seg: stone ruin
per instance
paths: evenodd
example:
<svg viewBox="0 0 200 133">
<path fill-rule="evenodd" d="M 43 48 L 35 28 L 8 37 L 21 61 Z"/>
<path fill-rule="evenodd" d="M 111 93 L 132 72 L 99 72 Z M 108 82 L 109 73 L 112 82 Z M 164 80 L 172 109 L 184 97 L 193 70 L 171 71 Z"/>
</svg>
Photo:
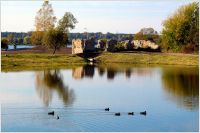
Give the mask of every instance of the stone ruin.
<svg viewBox="0 0 200 133">
<path fill-rule="evenodd" d="M 155 43 L 148 40 L 149 41 L 143 40 L 134 40 L 130 43 L 134 44 L 133 47 L 134 45 L 133 49 L 144 48 L 144 49 L 149 48 L 153 50 L 155 50 L 159 49 L 159 45 L 155 44 Z"/>
<path fill-rule="evenodd" d="M 101 51 L 105 51 L 106 49 L 106 42 L 102 40 L 98 40 L 97 43 L 97 48 L 101 50 Z"/>
<path fill-rule="evenodd" d="M 80 39 L 73 39 L 72 42 L 72 54 L 76 54 L 83 53 L 84 45 L 82 44 L 84 44 L 82 40 Z"/>
<path fill-rule="evenodd" d="M 122 49 L 118 49 L 119 51 L 122 50 L 128 50 L 141 49 L 139 48 L 145 49 L 158 50 L 160 48 L 159 45 L 158 45 L 151 41 L 147 40 L 132 40 L 119 41 L 112 39 L 111 40 L 107 40 L 107 43 L 104 42 L 106 41 L 98 40 L 97 47 L 99 50 L 103 51 L 107 51 L 112 52 L 117 51 L 116 47 L 119 42 L 121 46 L 120 48 Z M 95 43 L 96 45 L 95 39 L 91 38 L 93 39 L 84 40 L 78 39 L 73 39 L 72 42 L 72 54 L 77 54 L 85 52 L 93 52 L 97 49 L 95 49 Z"/>
<path fill-rule="evenodd" d="M 93 39 L 87 39 L 89 40 L 83 39 L 85 40 L 77 39 L 73 39 L 72 42 L 72 54 L 77 54 L 82 53 L 88 51 L 94 51 L 95 49 L 95 40 Z"/>
</svg>

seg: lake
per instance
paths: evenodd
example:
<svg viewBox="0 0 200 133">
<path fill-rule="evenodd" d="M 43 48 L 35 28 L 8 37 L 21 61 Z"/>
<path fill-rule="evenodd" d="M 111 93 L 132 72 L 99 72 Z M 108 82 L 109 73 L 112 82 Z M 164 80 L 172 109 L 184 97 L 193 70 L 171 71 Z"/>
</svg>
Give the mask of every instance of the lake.
<svg viewBox="0 0 200 133">
<path fill-rule="evenodd" d="M 158 131 L 162 132 L 171 131 L 199 131 L 199 67 L 161 66 L 140 66 L 120 64 L 112 64 L 110 65 L 87 65 L 74 67 L 70 69 L 32 71 L 12 72 L 2 72 L 0 76 L 0 91 L 1 111 L 1 130 L 4 132 L 19 131 L 17 132 L 26 131 L 57 131 L 87 131 L 91 132 L 96 131 L 102 131 L 106 132 L 113 131 L 117 132 L 136 131 Z M 55 111 L 55 116 L 47 115 L 50 111 Z M 114 115 L 118 112 L 122 113 L 119 117 Z M 134 115 L 128 115 L 127 112 L 134 112 Z M 104 111 L 108 106 L 111 111 Z M 148 113 L 145 115 L 140 115 L 144 111 Z"/>
<path fill-rule="evenodd" d="M 28 45 L 16 45 L 16 49 L 27 49 L 35 47 L 36 46 Z M 8 45 L 8 50 L 14 50 L 15 49 L 14 45 Z"/>
<path fill-rule="evenodd" d="M 20 44 L 21 45 L 16 45 L 16 49 L 28 49 L 36 47 L 32 45 L 28 45 Z M 14 45 L 8 45 L 8 50 L 15 50 L 15 49 Z M 66 48 L 71 48 L 72 47 L 71 43 L 70 45 L 67 45 Z"/>
</svg>

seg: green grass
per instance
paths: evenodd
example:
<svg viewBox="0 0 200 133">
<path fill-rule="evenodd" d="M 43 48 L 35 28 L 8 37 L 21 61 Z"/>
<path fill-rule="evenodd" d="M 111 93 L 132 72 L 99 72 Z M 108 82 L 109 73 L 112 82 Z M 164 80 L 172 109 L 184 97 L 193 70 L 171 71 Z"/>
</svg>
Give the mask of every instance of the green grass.
<svg viewBox="0 0 200 133">
<path fill-rule="evenodd" d="M 84 64 L 86 63 L 83 59 L 77 56 L 63 55 L 56 55 L 52 56 L 51 54 L 9 54 L 6 56 L 7 55 L 2 55 L 1 61 L 1 67 L 2 71 L 15 71 L 30 70 L 34 70 L 49 69 L 62 68 L 66 68 Z"/>
<path fill-rule="evenodd" d="M 15 71 L 34 70 L 51 69 L 66 68 L 70 68 L 82 65 L 87 63 L 84 59 L 77 56 L 69 55 L 65 55 L 57 54 L 53 56 L 50 54 L 8 54 L 6 55 L 2 55 L 1 61 L 1 67 L 2 71 Z M 199 57 L 198 55 L 190 54 L 177 54 L 157 53 L 104 53 L 95 59 L 101 64 L 117 63 L 126 64 L 138 64 L 136 65 L 144 64 L 165 65 L 177 65 L 198 66 L 199 62 L 198 63 Z"/>
<path fill-rule="evenodd" d="M 199 57 L 198 55 L 190 54 L 178 54 L 160 53 L 105 53 L 96 59 L 100 62 L 103 63 L 123 63 L 140 64 L 152 64 L 169 65 L 184 65 L 197 66 L 199 63 Z"/>
</svg>

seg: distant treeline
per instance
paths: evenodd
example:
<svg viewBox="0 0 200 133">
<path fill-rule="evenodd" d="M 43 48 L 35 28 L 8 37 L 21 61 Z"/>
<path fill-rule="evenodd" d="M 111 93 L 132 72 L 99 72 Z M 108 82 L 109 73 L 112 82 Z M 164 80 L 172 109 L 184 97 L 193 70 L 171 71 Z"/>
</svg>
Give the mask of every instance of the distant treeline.
<svg viewBox="0 0 200 133">
<path fill-rule="evenodd" d="M 1 32 L 1 38 L 7 38 L 9 35 L 13 35 L 14 38 L 23 38 L 27 36 L 31 36 L 32 34 L 32 32 L 26 32 L 28 33 L 24 32 Z"/>
<path fill-rule="evenodd" d="M 68 33 L 68 40 L 71 42 L 72 39 L 78 39 L 76 38 L 85 39 L 94 38 L 98 40 L 99 39 L 109 39 L 124 40 L 128 40 L 133 39 L 133 34 L 115 33 L 117 34 L 107 32 L 109 33 L 104 34 L 100 32 L 92 33 L 88 33 L 84 32 L 86 33 Z M 23 38 L 27 36 L 31 37 L 31 36 L 33 32 L 29 31 L 31 32 L 1 32 L 1 38 L 6 38 L 10 35 L 13 35 L 14 38 Z"/>
</svg>

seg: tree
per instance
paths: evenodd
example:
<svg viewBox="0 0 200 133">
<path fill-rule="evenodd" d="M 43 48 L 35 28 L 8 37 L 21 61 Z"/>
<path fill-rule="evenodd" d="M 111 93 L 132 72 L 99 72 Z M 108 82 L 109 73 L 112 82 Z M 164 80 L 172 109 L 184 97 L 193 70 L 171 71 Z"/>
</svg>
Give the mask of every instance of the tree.
<svg viewBox="0 0 200 133">
<path fill-rule="evenodd" d="M 24 38 L 23 43 L 26 44 L 31 44 L 31 37 L 27 36 L 25 37 Z"/>
<path fill-rule="evenodd" d="M 68 38 L 67 34 L 69 31 L 69 29 L 74 29 L 77 22 L 76 18 L 74 17 L 72 13 L 68 12 L 66 12 L 62 19 L 60 19 L 57 27 L 55 28 L 51 27 L 47 32 L 46 31 L 43 38 L 43 42 L 42 44 L 47 47 L 51 49 L 53 49 L 53 54 L 55 54 L 56 50 L 62 47 L 63 46 L 65 46 L 68 40 Z"/>
<path fill-rule="evenodd" d="M 157 44 L 161 43 L 160 42 L 160 36 L 155 34 L 156 35 L 152 34 L 142 34 L 141 32 L 137 32 L 139 33 L 135 34 L 133 38 L 135 39 L 133 40 L 143 40 L 155 42 Z"/>
<path fill-rule="evenodd" d="M 14 45 L 18 45 L 19 43 L 19 42 L 18 38 L 14 38 L 14 42 L 13 40 Z"/>
<path fill-rule="evenodd" d="M 75 24 L 78 22 L 75 17 L 74 17 L 72 13 L 68 12 L 66 12 L 63 17 L 63 18 L 59 20 L 58 24 L 58 28 L 57 26 L 58 30 L 60 30 L 67 33 L 68 31 L 69 33 L 69 29 L 74 29 L 75 28 Z"/>
<path fill-rule="evenodd" d="M 49 4 L 48 0 L 44 1 L 44 2 L 41 9 L 39 9 L 35 18 L 35 21 L 36 31 L 46 31 L 50 28 L 54 27 L 56 21 L 56 17 L 54 15 L 53 9 L 51 5 L 52 4 Z"/>
<path fill-rule="evenodd" d="M 56 50 L 60 48 L 61 47 L 66 45 L 67 38 L 67 34 L 60 30 L 55 28 L 51 28 L 44 34 L 43 41 L 43 45 L 51 49 L 53 49 L 53 54 L 55 54 Z"/>
<path fill-rule="evenodd" d="M 43 31 L 36 31 L 32 33 L 31 38 L 31 44 L 34 45 L 42 45 L 42 41 L 44 33 Z"/>
<path fill-rule="evenodd" d="M 18 40 L 18 44 L 20 45 L 23 44 L 23 39 L 21 38 L 16 39 Z"/>
<path fill-rule="evenodd" d="M 7 50 L 8 48 L 8 40 L 4 38 L 4 39 L 1 40 L 1 48 Z"/>
<path fill-rule="evenodd" d="M 180 51 L 180 50 L 188 45 L 197 46 L 198 48 L 199 42 L 199 6 L 198 2 L 194 2 L 187 5 L 181 6 L 173 15 L 166 19 L 163 23 L 162 40 L 163 46 L 165 49 L 169 49 L 173 51 Z"/>
<path fill-rule="evenodd" d="M 7 38 L 9 44 L 13 44 L 14 42 L 14 38 L 13 34 L 9 34 Z"/>
</svg>

